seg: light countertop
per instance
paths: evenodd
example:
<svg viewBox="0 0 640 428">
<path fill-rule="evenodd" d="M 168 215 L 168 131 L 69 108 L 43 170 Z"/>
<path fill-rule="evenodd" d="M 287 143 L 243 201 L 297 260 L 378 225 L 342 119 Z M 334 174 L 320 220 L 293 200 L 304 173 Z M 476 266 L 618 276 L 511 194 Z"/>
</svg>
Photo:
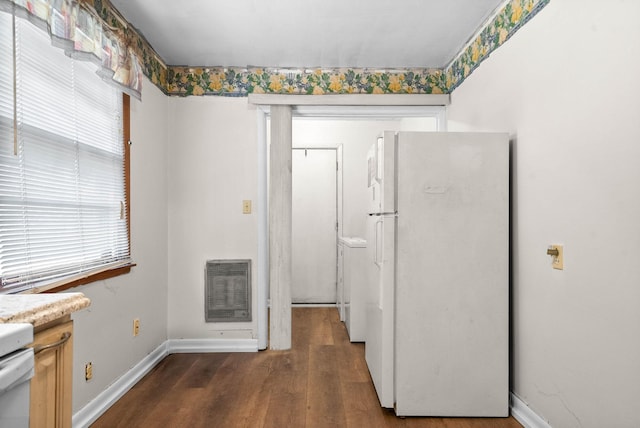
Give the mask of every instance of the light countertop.
<svg viewBox="0 0 640 428">
<path fill-rule="evenodd" d="M 60 318 L 87 307 L 90 305 L 90 300 L 81 293 L 76 292 L 74 293 L 53 293 L 0 295 L 0 323 L 30 323 L 35 327 L 42 325 Z"/>
</svg>

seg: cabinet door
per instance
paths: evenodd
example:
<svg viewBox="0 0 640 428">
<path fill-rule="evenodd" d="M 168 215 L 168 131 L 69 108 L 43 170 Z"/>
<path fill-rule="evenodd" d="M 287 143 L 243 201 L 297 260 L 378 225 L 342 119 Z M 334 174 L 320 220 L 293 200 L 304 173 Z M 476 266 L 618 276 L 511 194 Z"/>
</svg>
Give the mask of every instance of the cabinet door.
<svg viewBox="0 0 640 428">
<path fill-rule="evenodd" d="M 35 354 L 35 373 L 31 381 L 30 426 L 34 428 L 71 428 L 71 416 L 72 364 L 73 351 L 72 346 L 73 321 L 68 321 L 35 334 L 33 346 Z"/>
</svg>

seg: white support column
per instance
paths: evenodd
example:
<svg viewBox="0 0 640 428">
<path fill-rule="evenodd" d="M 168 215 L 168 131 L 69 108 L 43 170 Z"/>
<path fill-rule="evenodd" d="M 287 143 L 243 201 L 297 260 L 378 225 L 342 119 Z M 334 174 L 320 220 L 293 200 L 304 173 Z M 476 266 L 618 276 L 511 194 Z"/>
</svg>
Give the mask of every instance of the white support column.
<svg viewBox="0 0 640 428">
<path fill-rule="evenodd" d="M 269 272 L 268 243 L 268 167 L 267 163 L 268 155 L 268 151 L 266 129 L 266 115 L 263 109 L 257 108 L 258 124 L 258 164 L 257 168 L 258 174 L 258 194 L 257 203 L 258 225 L 257 287 L 257 305 L 258 347 L 260 351 L 268 348 L 268 308 Z"/>
<path fill-rule="evenodd" d="M 271 308 L 270 315 L 270 350 L 286 350 L 291 348 L 291 293 L 292 271 L 292 111 L 289 105 L 271 106 L 271 126 L 269 202 L 269 239 L 270 291 Z"/>
</svg>

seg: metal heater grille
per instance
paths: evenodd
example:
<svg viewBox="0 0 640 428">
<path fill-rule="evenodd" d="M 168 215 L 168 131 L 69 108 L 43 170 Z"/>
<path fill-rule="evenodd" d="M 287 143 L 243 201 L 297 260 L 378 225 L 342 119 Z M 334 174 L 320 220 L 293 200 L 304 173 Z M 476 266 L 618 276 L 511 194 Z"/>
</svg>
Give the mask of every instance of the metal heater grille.
<svg viewBox="0 0 640 428">
<path fill-rule="evenodd" d="M 206 262 L 205 275 L 205 322 L 242 322 L 251 321 L 251 260 L 210 260 Z"/>
</svg>

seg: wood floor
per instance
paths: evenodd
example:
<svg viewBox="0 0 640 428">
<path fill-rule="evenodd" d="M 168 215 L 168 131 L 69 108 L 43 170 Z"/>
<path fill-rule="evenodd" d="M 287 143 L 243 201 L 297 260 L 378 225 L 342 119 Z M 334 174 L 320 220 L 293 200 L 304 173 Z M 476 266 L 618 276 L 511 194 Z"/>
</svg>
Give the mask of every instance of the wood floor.
<svg viewBox="0 0 640 428">
<path fill-rule="evenodd" d="M 377 427 L 521 428 L 514 418 L 397 418 L 392 411 L 380 407 L 364 358 L 364 345 L 349 343 L 344 324 L 340 322 L 336 308 L 293 308 L 293 348 L 289 351 L 263 351 L 255 353 L 173 354 L 167 357 L 94 423 L 92 428 L 139 427 L 224 427 L 262 427 L 293 428 L 338 427 L 371 428 Z"/>
</svg>

